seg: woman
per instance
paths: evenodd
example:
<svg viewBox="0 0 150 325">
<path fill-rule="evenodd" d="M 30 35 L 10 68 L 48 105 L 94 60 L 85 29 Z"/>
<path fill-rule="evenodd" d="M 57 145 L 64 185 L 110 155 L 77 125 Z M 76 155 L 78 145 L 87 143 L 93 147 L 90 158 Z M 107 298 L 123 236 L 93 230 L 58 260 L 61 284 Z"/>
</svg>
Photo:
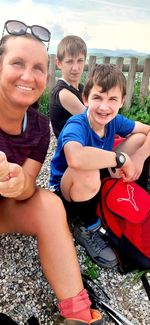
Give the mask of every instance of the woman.
<svg viewBox="0 0 150 325">
<path fill-rule="evenodd" d="M 44 27 L 38 26 L 30 26 L 31 34 L 25 32 L 30 27 L 21 22 L 15 21 L 7 21 L 4 27 L 9 35 L 3 36 L 0 45 L 0 151 L 0 233 L 19 233 L 27 235 L 33 235 L 37 237 L 40 259 L 45 274 L 59 301 L 59 306 L 62 316 L 64 316 L 66 324 L 73 324 L 70 318 L 74 320 L 74 324 L 79 324 L 77 319 L 81 319 L 80 324 L 102 324 L 103 320 L 99 312 L 94 313 L 90 311 L 90 301 L 82 282 L 79 266 L 72 239 L 67 224 L 65 211 L 61 200 L 53 193 L 47 190 L 36 188 L 35 182 L 45 157 L 49 142 L 49 127 L 47 119 L 30 106 L 36 102 L 43 92 L 46 86 L 48 78 L 48 54 L 42 41 L 49 41 L 50 37 L 49 32 Z"/>
</svg>

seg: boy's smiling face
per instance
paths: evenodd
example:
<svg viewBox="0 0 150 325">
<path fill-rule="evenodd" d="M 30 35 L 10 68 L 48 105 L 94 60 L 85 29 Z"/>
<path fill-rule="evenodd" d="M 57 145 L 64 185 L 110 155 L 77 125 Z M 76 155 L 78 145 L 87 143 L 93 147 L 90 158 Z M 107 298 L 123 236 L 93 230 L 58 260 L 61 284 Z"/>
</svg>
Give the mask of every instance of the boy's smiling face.
<svg viewBox="0 0 150 325">
<path fill-rule="evenodd" d="M 122 95 L 120 87 L 118 86 L 112 88 L 106 92 L 102 92 L 101 93 L 102 89 L 99 85 L 94 85 L 90 91 L 88 98 L 88 99 L 83 98 L 85 106 L 89 107 L 88 108 L 89 116 L 90 123 L 93 129 L 96 130 L 103 128 L 117 115 L 119 110 L 122 106 L 124 102 L 124 98 L 122 98 Z"/>
</svg>

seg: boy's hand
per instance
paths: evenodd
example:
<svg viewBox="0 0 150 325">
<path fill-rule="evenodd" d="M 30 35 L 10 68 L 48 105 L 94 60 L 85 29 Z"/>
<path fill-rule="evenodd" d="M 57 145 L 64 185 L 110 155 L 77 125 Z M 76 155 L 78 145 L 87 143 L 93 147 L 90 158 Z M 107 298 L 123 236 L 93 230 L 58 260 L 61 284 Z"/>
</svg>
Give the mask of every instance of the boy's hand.
<svg viewBox="0 0 150 325">
<path fill-rule="evenodd" d="M 0 180 L 0 194 L 5 197 L 12 198 L 18 197 L 23 191 L 25 182 L 25 178 L 24 173 L 22 167 L 16 164 L 11 163 L 7 163 L 9 164 L 9 178 L 8 178 L 4 181 Z"/>
<path fill-rule="evenodd" d="M 135 173 L 134 177 L 135 179 L 133 180 L 137 180 L 140 176 L 142 172 L 144 164 L 144 160 L 142 155 L 139 155 L 136 153 L 134 154 L 130 157 L 135 168 Z"/>
<path fill-rule="evenodd" d="M 126 157 L 126 161 L 122 167 L 118 170 L 121 178 L 122 178 L 124 182 L 128 182 L 133 181 L 137 179 L 137 172 L 133 162 L 128 155 L 124 153 Z"/>
<path fill-rule="evenodd" d="M 7 160 L 7 158 L 4 152 L 0 151 L 0 182 L 5 181 L 9 179 L 9 164 Z"/>
</svg>

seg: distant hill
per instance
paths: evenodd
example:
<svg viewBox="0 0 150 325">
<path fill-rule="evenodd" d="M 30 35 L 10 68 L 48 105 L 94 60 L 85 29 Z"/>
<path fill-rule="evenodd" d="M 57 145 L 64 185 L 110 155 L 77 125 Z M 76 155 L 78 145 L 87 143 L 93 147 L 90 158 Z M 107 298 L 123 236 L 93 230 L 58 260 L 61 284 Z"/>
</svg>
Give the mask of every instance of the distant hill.
<svg viewBox="0 0 150 325">
<path fill-rule="evenodd" d="M 120 50 L 122 49 L 113 50 L 105 49 L 89 48 L 88 50 L 88 54 L 90 55 L 94 55 L 113 57 L 135 57 L 144 56 L 142 57 L 150 56 L 150 52 L 148 53 L 140 52 L 130 49 L 126 50 L 124 49 Z"/>
<path fill-rule="evenodd" d="M 102 56 L 115 57 L 141 57 L 139 56 L 144 57 L 150 56 L 150 52 L 148 53 L 140 52 L 130 49 L 120 49 L 114 50 L 104 49 L 92 48 L 88 48 L 88 55 L 92 55 L 99 56 L 104 57 Z M 49 53 L 52 54 L 56 54 L 56 46 L 52 45 L 50 45 Z"/>
</svg>

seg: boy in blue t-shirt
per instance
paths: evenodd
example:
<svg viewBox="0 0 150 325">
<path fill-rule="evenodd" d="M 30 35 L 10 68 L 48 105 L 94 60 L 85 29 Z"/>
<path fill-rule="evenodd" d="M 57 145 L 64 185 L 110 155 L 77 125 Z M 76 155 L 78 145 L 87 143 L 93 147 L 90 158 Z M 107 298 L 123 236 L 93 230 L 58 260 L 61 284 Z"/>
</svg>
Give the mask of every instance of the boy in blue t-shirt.
<svg viewBox="0 0 150 325">
<path fill-rule="evenodd" d="M 126 80 L 122 72 L 114 65 L 105 64 L 96 66 L 89 76 L 86 82 L 83 93 L 83 100 L 88 109 L 81 114 L 75 115 L 68 120 L 59 137 L 56 151 L 51 163 L 50 187 L 63 199 L 66 208 L 69 204 L 77 217 L 77 222 L 73 232 L 76 239 L 81 245 L 85 247 L 92 260 L 98 265 L 106 267 L 112 267 L 117 264 L 117 260 L 113 251 L 103 239 L 99 231 L 100 225 L 100 221 L 96 214 L 96 209 L 101 183 L 100 174 L 102 169 L 108 168 L 112 177 L 121 177 L 126 182 L 137 180 L 142 172 L 144 162 L 150 154 L 150 126 L 139 122 L 135 122 L 128 119 L 118 113 L 124 102 L 126 93 Z M 113 146 L 114 140 L 116 133 L 126 139 L 113 151 Z M 115 168 L 115 172 L 112 172 L 111 168 Z"/>
</svg>

